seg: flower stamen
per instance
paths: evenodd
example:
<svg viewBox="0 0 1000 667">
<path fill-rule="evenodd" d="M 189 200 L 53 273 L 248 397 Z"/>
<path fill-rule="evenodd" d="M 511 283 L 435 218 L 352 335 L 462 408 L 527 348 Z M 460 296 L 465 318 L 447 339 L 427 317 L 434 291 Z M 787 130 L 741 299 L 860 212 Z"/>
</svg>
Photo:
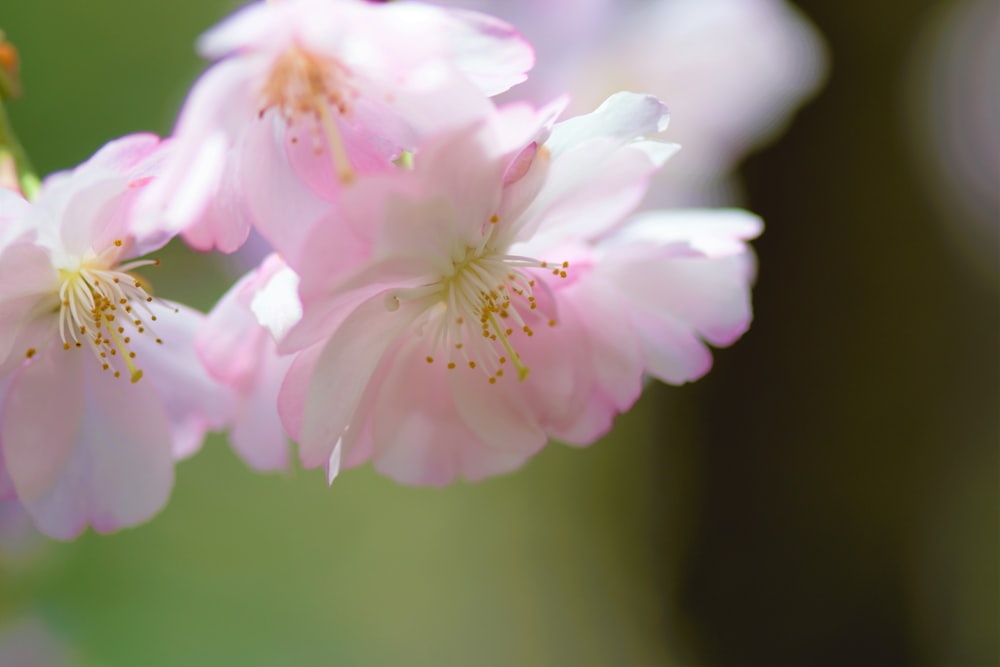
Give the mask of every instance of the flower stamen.
<svg viewBox="0 0 1000 667">
<path fill-rule="evenodd" d="M 492 385 L 505 375 L 501 367 L 509 362 L 517 372 L 519 381 L 524 381 L 531 371 L 516 350 L 513 338 L 519 332 L 530 338 L 535 333 L 521 312 L 537 311 L 538 306 L 533 291 L 537 282 L 525 269 L 544 269 L 552 272 L 552 264 L 527 257 L 503 254 L 490 248 L 485 242 L 473 247 L 455 248 L 452 252 L 452 270 L 435 282 L 419 286 L 395 289 L 386 294 L 385 301 L 387 310 L 396 311 L 403 300 L 424 303 L 423 313 L 413 324 L 417 335 L 427 335 L 430 352 L 425 361 L 432 363 L 441 352 L 448 370 L 455 370 L 461 362 L 470 369 L 479 369 Z M 563 279 L 567 276 L 568 262 L 557 265 L 554 275 Z M 541 321 L 555 327 L 555 319 L 543 315 Z M 489 238 L 492 234 L 493 225 L 488 225 L 483 235 Z"/>
<path fill-rule="evenodd" d="M 137 260 L 114 266 L 113 256 L 123 243 L 116 240 L 113 246 L 100 253 L 82 261 L 76 267 L 60 269 L 58 330 L 64 349 L 81 348 L 85 342 L 103 369 L 113 371 L 114 378 L 121 375 L 114 359 L 125 366 L 132 383 L 138 382 L 144 374 L 135 361 L 136 353 L 130 349 L 131 338 L 127 333 L 126 326 L 131 326 L 140 334 L 145 332 L 147 325 L 143 318 L 136 315 L 133 305 L 138 303 L 145 310 L 150 322 L 157 319 L 148 305 L 154 300 L 146 291 L 141 281 L 128 271 L 139 267 L 159 264 L 158 260 Z M 29 359 L 34 353 L 33 347 L 27 355 Z M 157 344 L 163 342 L 156 337 Z"/>
</svg>

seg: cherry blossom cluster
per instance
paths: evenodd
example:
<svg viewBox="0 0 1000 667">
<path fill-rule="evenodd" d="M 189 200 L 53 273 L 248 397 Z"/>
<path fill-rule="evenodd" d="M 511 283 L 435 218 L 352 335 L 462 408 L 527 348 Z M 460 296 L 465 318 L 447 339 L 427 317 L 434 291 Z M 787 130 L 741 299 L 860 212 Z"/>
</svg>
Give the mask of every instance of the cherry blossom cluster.
<svg viewBox="0 0 1000 667">
<path fill-rule="evenodd" d="M 406 1 L 375 3 L 358 0 L 275 0 L 250 4 L 207 32 L 197 46 L 213 63 L 193 86 L 169 139 L 136 134 L 112 141 L 80 167 L 45 178 L 40 188 L 0 189 L 0 498 L 16 498 L 46 535 L 70 540 L 87 527 L 106 532 L 147 520 L 166 503 L 177 461 L 196 452 L 208 431 L 227 429 L 233 449 L 257 471 L 286 468 L 294 450 L 302 467 L 324 467 L 331 483 L 340 470 L 367 463 L 402 484 L 441 485 L 514 471 L 553 439 L 573 445 L 593 444 L 638 399 L 647 376 L 677 385 L 701 377 L 712 366 L 708 345 L 728 346 L 749 327 L 754 258 L 746 243 L 763 229 L 758 217 L 741 210 L 640 210 L 650 180 L 679 147 L 663 140 L 668 110 L 656 97 L 621 91 L 586 115 L 564 118 L 565 97 L 541 106 L 491 99 L 527 79 L 534 50 L 511 25 L 485 14 Z M 198 250 L 233 253 L 254 237 L 271 246 L 267 258 L 236 283 L 207 316 L 153 294 L 144 267 L 157 264 L 156 251 L 177 235 Z"/>
</svg>

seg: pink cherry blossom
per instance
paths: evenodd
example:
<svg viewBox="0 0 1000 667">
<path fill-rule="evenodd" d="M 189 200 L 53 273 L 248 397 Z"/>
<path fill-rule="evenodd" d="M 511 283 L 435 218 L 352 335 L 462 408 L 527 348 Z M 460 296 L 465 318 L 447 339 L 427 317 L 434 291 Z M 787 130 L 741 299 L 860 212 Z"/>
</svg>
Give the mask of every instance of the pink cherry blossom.
<svg viewBox="0 0 1000 667">
<path fill-rule="evenodd" d="M 37 201 L 18 202 L 5 192 L 0 199 L 0 261 L 0 444 L 3 452 L 0 485 L 10 487 L 43 533 L 66 540 L 77 535 L 89 524 L 101 533 L 145 521 L 165 503 L 173 482 L 173 459 L 192 454 L 200 445 L 206 429 L 222 427 L 230 411 L 229 398 L 221 386 L 212 382 L 199 364 L 192 341 L 203 316 L 191 310 L 149 296 L 147 284 L 131 272 L 157 261 L 136 258 L 162 245 L 169 236 L 158 231 L 137 236 L 131 229 L 133 203 L 161 165 L 163 154 L 156 136 L 134 135 L 110 143 L 79 168 L 47 178 Z"/>
<path fill-rule="evenodd" d="M 465 124 L 483 114 L 490 104 L 486 98 L 524 80 L 534 60 L 530 46 L 505 22 L 474 12 L 444 9 L 414 2 L 378 4 L 357 0 L 289 0 L 252 3 L 208 32 L 198 43 L 202 55 L 220 60 L 195 83 L 174 131 L 179 145 L 162 179 L 150 188 L 144 217 L 149 225 L 166 223 L 184 231 L 186 239 L 195 247 L 230 252 L 241 246 L 258 215 L 278 208 L 284 213 L 281 228 L 261 229 L 273 246 L 285 253 L 286 228 L 307 223 L 323 211 L 322 198 L 330 199 L 357 174 L 395 168 L 392 162 L 422 136 L 448 126 Z"/>
<path fill-rule="evenodd" d="M 585 109 L 621 87 L 647 91 L 670 101 L 672 116 L 672 134 L 685 148 L 654 183 L 649 203 L 656 206 L 713 205 L 732 200 L 731 172 L 749 151 L 775 138 L 789 122 L 794 111 L 820 88 L 828 65 L 822 37 L 808 19 L 786 0 L 655 0 L 621 16 L 600 47 L 582 55 L 573 74 L 562 83 Z"/>
<path fill-rule="evenodd" d="M 745 241 L 761 232 L 760 220 L 742 211 L 657 213 L 627 220 L 644 195 L 647 181 L 677 147 L 644 137 L 666 128 L 666 110 L 656 98 L 621 92 L 591 114 L 551 126 L 554 107 L 533 114 L 523 106 L 503 108 L 487 122 L 438 137 L 420 148 L 413 170 L 373 178 L 344 193 L 341 226 L 317 225 L 298 266 L 302 315 L 279 343 L 282 350 L 301 349 L 281 389 L 280 409 L 305 466 L 327 465 L 331 479 L 339 469 L 371 459 L 377 470 L 407 484 L 445 484 L 460 476 L 473 480 L 518 468 L 551 438 L 587 445 L 608 431 L 615 415 L 631 406 L 638 397 L 645 372 L 673 384 L 692 380 L 707 372 L 712 359 L 705 343 L 731 344 L 750 324 L 749 286 L 754 266 Z M 330 251 L 344 240 L 371 259 L 323 280 Z"/>
</svg>

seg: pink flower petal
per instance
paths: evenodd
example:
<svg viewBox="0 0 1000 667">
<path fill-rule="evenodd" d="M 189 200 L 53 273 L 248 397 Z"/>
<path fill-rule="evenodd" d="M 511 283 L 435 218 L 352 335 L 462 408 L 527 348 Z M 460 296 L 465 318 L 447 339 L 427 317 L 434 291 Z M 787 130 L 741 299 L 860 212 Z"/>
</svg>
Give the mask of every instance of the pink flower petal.
<svg viewBox="0 0 1000 667">
<path fill-rule="evenodd" d="M 301 431 L 298 435 L 300 456 L 305 467 L 313 467 L 325 464 L 333 447 L 348 425 L 372 374 L 386 351 L 418 313 L 409 308 L 401 308 L 393 312 L 387 310 L 384 297 L 378 295 L 364 303 L 346 319 L 322 349 L 309 382 L 309 391 L 305 398 Z"/>
<path fill-rule="evenodd" d="M 708 349 L 685 323 L 674 320 L 668 316 L 645 313 L 633 313 L 632 320 L 640 339 L 646 367 L 650 374 L 665 382 L 673 384 L 681 384 L 700 378 L 711 368 L 712 358 Z"/>
<path fill-rule="evenodd" d="M 580 281 L 560 292 L 561 319 L 564 327 L 569 311 L 574 312 L 577 320 L 585 325 L 579 335 L 585 335 L 588 342 L 589 362 L 593 368 L 596 383 L 617 411 L 622 412 L 630 408 L 640 395 L 642 388 L 643 362 L 638 339 L 629 319 L 629 313 L 619 294 L 613 287 L 600 280 L 587 280 L 585 275 Z"/>
<path fill-rule="evenodd" d="M 530 455 L 541 449 L 549 439 L 538 422 L 538 418 L 524 396 L 512 389 L 496 391 L 497 385 L 488 384 L 486 377 L 477 370 L 463 368 L 447 374 L 456 410 L 468 428 L 476 435 L 477 439 L 488 446 Z"/>
<path fill-rule="evenodd" d="M 72 539 L 89 523 L 100 533 L 145 521 L 165 504 L 173 482 L 170 426 L 151 383 L 131 384 L 102 370 L 82 351 L 51 347 L 17 373 L 4 404 L 0 436 L 7 465 L 21 501 L 43 533 L 61 539 Z"/>
<path fill-rule="evenodd" d="M 0 187 L 0 248 L 5 246 L 26 231 L 25 218 L 30 210 L 31 206 L 20 193 Z"/>
<path fill-rule="evenodd" d="M 90 158 L 76 169 L 104 171 L 120 174 L 125 174 L 137 169 L 159 149 L 161 141 L 159 137 L 153 134 L 143 133 L 136 133 L 109 142 L 103 146 Z"/>
<path fill-rule="evenodd" d="M 745 241 L 758 237 L 763 230 L 763 224 L 759 217 L 747 211 L 736 209 L 685 209 L 681 210 L 648 211 L 637 214 L 612 238 L 607 240 L 614 245 L 629 243 L 662 245 L 672 243 L 683 244 L 708 257 L 718 257 L 743 253 L 746 249 Z"/>
<path fill-rule="evenodd" d="M 534 52 L 530 44 L 520 36 L 512 26 L 492 16 L 476 12 L 458 10 L 451 12 L 451 17 L 460 20 L 451 22 L 444 33 L 453 62 L 464 74 L 488 96 L 496 95 L 527 79 L 527 73 L 534 65 Z M 409 9 L 413 11 L 419 5 L 411 5 Z"/>
<path fill-rule="evenodd" d="M 645 136 L 666 130 L 669 118 L 666 105 L 654 96 L 625 92 L 620 92 L 612 95 L 593 112 L 568 119 L 557 124 L 546 144 L 555 157 L 574 147 L 596 139 L 614 140 L 619 143 L 630 142 L 636 137 Z"/>
<path fill-rule="evenodd" d="M 302 428 L 303 415 L 310 379 L 314 372 L 320 355 L 324 348 L 324 341 L 306 348 L 294 356 L 291 364 L 279 389 L 278 402 L 278 410 L 282 425 L 291 438 L 299 442 Z"/>
<path fill-rule="evenodd" d="M 652 159 L 646 146 L 639 144 L 624 147 L 605 139 L 597 139 L 567 151 L 558 162 L 552 161 L 544 191 L 526 212 L 518 234 L 519 239 L 530 239 L 531 252 L 540 253 L 572 240 L 596 240 L 618 227 L 627 215 L 637 208 L 645 195 L 649 178 L 659 166 L 656 159 Z M 666 145 L 647 142 L 662 147 Z"/>
<path fill-rule="evenodd" d="M 509 471 L 521 466 L 533 452 L 513 447 L 490 446 L 480 441 L 476 434 L 466 426 L 457 412 L 449 391 L 445 369 L 426 362 L 427 350 L 411 343 L 394 358 L 388 374 L 382 382 L 372 416 L 373 459 L 376 470 L 402 483 L 425 485 L 442 485 L 450 483 L 460 476 L 474 480 Z M 421 391 L 414 392 L 412 387 L 420 387 Z"/>
<path fill-rule="evenodd" d="M 264 341 L 260 355 L 260 367 L 253 389 L 240 394 L 229 438 L 234 449 L 248 465 L 259 471 L 282 470 L 287 469 L 289 461 L 289 448 L 288 441 L 277 410 L 279 390 L 292 362 L 292 357 L 279 357 L 275 354 L 273 341 Z"/>
<path fill-rule="evenodd" d="M 0 440 L 0 502 L 6 502 L 16 499 L 16 491 L 7 469 L 5 462 L 3 453 L 2 440 Z M 2 405 L 6 397 L 9 385 L 12 379 L 10 375 L 0 376 L 0 405 Z"/>
<path fill-rule="evenodd" d="M 232 201 L 240 193 L 220 193 L 220 183 L 234 183 L 233 176 L 225 173 L 232 145 L 242 137 L 246 123 L 256 117 L 255 100 L 251 83 L 258 74 L 255 63 L 227 62 L 219 64 L 205 73 L 190 93 L 175 128 L 170 155 L 163 170 L 147 189 L 137 206 L 136 231 L 144 234 L 159 228 L 175 233 L 192 225 L 219 225 L 219 221 L 206 217 L 212 208 L 214 197 L 223 196 L 223 211 L 238 214 L 243 210 Z M 208 249 L 215 240 L 215 232 L 203 229 L 192 233 L 200 249 Z M 249 219 L 238 217 L 229 222 L 238 229 L 226 232 L 232 237 L 240 237 L 242 227 L 249 227 Z"/>
<path fill-rule="evenodd" d="M 245 205 L 258 230 L 277 252 L 281 253 L 289 264 L 294 267 L 301 252 L 304 241 L 314 225 L 329 215 L 330 203 L 318 195 L 293 169 L 282 143 L 283 129 L 276 126 L 274 119 L 268 118 L 259 121 L 255 118 L 251 123 L 241 145 L 231 158 L 240 157 L 241 162 L 230 167 L 237 176 L 239 196 L 245 197 Z"/>
<path fill-rule="evenodd" d="M 232 387 L 243 388 L 252 384 L 256 371 L 258 354 L 262 340 L 268 333 L 261 327 L 251 311 L 250 304 L 254 292 L 268 276 L 261 276 L 265 270 L 263 266 L 246 274 L 231 287 L 216 304 L 204 321 L 197 335 L 195 345 L 200 359 L 212 377 Z M 272 265 L 272 256 L 265 260 L 265 265 Z"/>
</svg>

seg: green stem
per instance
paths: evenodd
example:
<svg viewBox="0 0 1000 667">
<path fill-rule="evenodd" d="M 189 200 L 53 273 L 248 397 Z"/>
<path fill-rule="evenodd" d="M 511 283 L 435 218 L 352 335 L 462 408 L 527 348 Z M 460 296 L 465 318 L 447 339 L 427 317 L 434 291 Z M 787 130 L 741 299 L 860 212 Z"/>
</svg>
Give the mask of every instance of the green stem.
<svg viewBox="0 0 1000 667">
<path fill-rule="evenodd" d="M 2 100 L 0 100 L 0 160 L 9 159 L 14 163 L 19 185 L 24 196 L 29 200 L 34 199 L 40 190 L 41 182 L 36 174 L 26 153 L 15 134 Z"/>
</svg>

